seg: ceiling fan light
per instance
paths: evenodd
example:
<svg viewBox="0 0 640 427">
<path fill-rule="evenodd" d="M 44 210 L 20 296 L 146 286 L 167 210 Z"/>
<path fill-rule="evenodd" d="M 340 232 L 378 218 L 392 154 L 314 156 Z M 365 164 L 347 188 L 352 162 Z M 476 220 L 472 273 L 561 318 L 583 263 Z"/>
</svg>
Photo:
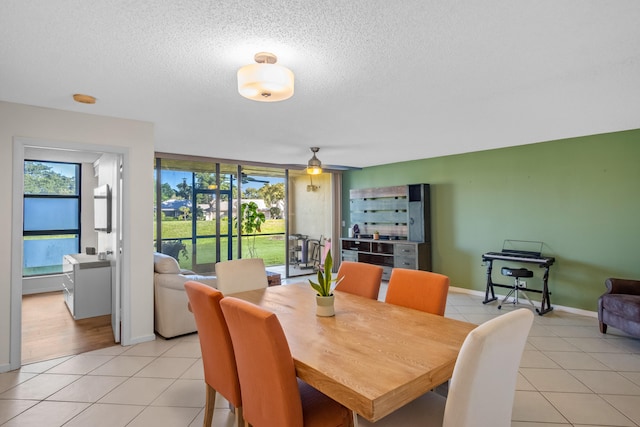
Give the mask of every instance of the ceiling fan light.
<svg viewBox="0 0 640 427">
<path fill-rule="evenodd" d="M 308 166 L 306 170 L 308 175 L 318 175 L 322 173 L 322 168 L 318 166 Z"/>
<path fill-rule="evenodd" d="M 317 175 L 322 173 L 322 165 L 320 160 L 316 157 L 316 153 L 319 151 L 319 147 L 311 147 L 311 151 L 313 152 L 313 156 L 312 157 L 308 162 L 307 168 L 306 170 L 307 174 L 312 175 Z"/>
<path fill-rule="evenodd" d="M 239 93 L 244 97 L 253 100 L 264 102 L 273 102 L 285 100 L 293 96 L 294 90 L 294 75 L 292 71 L 282 66 L 275 63 L 277 59 L 274 54 L 266 53 L 259 53 L 254 57 L 257 63 L 245 66 L 239 69 L 237 73 L 238 87 Z"/>
</svg>

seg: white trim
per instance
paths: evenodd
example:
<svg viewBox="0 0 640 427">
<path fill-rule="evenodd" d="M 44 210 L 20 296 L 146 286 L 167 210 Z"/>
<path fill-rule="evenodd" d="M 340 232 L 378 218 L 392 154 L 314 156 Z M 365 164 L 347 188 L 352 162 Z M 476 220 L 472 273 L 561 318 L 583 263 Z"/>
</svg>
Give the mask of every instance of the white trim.
<svg viewBox="0 0 640 427">
<path fill-rule="evenodd" d="M 153 341 L 156 339 L 156 336 L 153 334 L 149 335 L 145 335 L 138 337 L 132 339 L 132 338 L 129 339 L 129 343 L 126 345 L 133 345 L 146 342 Z"/>
<path fill-rule="evenodd" d="M 552 305 L 552 309 L 575 314 L 597 318 L 597 312 L 580 309 L 576 308 L 557 305 Z M 455 292 L 473 295 L 478 296 L 485 296 L 485 291 L 472 290 L 470 289 L 455 287 L 450 287 L 450 291 L 451 290 Z M 501 296 L 502 298 L 506 295 L 495 293 L 496 297 L 500 298 Z"/>
<path fill-rule="evenodd" d="M 21 365 L 22 303 L 22 276 L 23 254 L 23 240 L 22 236 L 23 224 L 23 202 L 24 174 L 24 149 L 26 144 L 19 138 L 14 138 L 13 147 L 12 217 L 11 257 L 10 326 L 10 337 L 9 370 L 18 369 Z"/>
<path fill-rule="evenodd" d="M 22 237 L 24 161 L 25 147 L 29 146 L 56 149 L 109 153 L 122 156 L 123 160 L 123 204 L 125 208 L 129 205 L 130 195 L 128 178 L 130 165 L 129 148 L 121 147 L 63 141 L 46 140 L 23 137 L 13 137 L 13 146 L 12 221 L 11 294 L 9 371 L 17 369 L 21 366 L 22 311 L 22 281 L 23 247 Z M 122 331 L 121 342 L 123 346 L 130 343 L 131 316 L 130 291 L 130 219 L 125 216 L 122 220 L 123 234 L 123 255 L 119 257 L 117 262 L 123 262 L 122 291 Z M 149 339 L 144 337 L 136 340 L 142 342 Z M 5 367 L 1 366 L 0 373 Z"/>
<path fill-rule="evenodd" d="M 22 295 L 27 295 L 41 293 L 55 292 L 57 291 L 61 292 L 62 290 L 61 284 L 63 275 L 61 274 L 51 274 L 53 275 L 41 276 L 32 276 L 23 278 Z"/>
</svg>

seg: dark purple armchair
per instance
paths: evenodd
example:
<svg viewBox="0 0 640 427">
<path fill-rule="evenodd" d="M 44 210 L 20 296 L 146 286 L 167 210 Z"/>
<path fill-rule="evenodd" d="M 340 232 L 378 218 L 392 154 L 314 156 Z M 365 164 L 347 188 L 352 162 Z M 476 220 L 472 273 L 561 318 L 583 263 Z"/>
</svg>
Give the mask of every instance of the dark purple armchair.
<svg viewBox="0 0 640 427">
<path fill-rule="evenodd" d="M 617 328 L 635 337 L 640 337 L 640 280 L 636 280 L 613 278 L 608 278 L 605 282 L 608 291 L 598 299 L 598 315 L 600 332 L 605 334 L 608 326 Z"/>
</svg>

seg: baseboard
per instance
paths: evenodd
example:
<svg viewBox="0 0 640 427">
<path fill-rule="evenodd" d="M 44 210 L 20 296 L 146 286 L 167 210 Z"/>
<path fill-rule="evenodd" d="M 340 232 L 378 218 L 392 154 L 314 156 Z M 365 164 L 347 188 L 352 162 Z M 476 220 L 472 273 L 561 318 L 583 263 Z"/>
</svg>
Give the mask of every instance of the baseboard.
<svg viewBox="0 0 640 427">
<path fill-rule="evenodd" d="M 597 318 L 597 311 L 590 311 L 577 308 L 551 304 L 552 308 L 555 310 L 563 311 L 564 312 Z M 485 295 L 485 291 L 471 290 L 471 289 L 455 287 L 451 286 L 450 290 L 455 292 L 467 294 L 484 297 Z M 500 298 L 504 298 L 505 294 L 495 293 L 496 297 Z"/>
<path fill-rule="evenodd" d="M 146 342 L 153 341 L 157 338 L 155 334 L 150 334 L 152 335 L 146 335 L 134 338 L 132 338 L 127 344 L 121 343 L 124 347 L 125 346 L 133 345 Z"/>
<path fill-rule="evenodd" d="M 26 277 L 22 279 L 22 295 L 26 295 L 59 291 L 63 291 L 62 284 L 62 275 L 49 275 L 45 276 L 40 276 Z"/>
<path fill-rule="evenodd" d="M 9 372 L 11 369 L 10 364 L 1 364 L 0 367 L 0 373 Z"/>
</svg>

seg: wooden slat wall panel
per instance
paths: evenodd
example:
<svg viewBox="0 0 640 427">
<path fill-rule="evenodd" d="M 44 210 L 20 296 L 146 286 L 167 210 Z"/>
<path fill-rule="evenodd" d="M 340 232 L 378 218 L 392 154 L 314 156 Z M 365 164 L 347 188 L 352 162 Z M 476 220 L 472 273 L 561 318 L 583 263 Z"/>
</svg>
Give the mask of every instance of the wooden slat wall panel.
<svg viewBox="0 0 640 427">
<path fill-rule="evenodd" d="M 350 199 L 378 198 L 381 197 L 407 197 L 408 190 L 406 184 L 401 186 L 383 187 L 376 188 L 358 189 L 350 189 Z"/>
<path fill-rule="evenodd" d="M 406 211 L 369 211 L 365 212 L 351 212 L 351 222 L 361 224 L 372 224 L 381 223 L 384 225 L 389 225 L 390 223 L 394 225 L 400 225 L 407 224 L 408 220 L 408 216 Z"/>
<path fill-rule="evenodd" d="M 358 224 L 361 235 L 371 235 L 376 232 L 383 236 L 392 236 L 393 238 L 406 239 L 408 235 L 408 186 L 393 186 L 380 188 L 356 189 L 350 190 L 350 220 L 352 225 Z"/>
<path fill-rule="evenodd" d="M 350 211 L 358 211 L 362 212 L 367 211 L 383 210 L 388 211 L 388 210 L 395 211 L 407 211 L 408 206 L 406 197 L 399 198 L 386 198 L 364 199 L 350 199 Z"/>
</svg>

